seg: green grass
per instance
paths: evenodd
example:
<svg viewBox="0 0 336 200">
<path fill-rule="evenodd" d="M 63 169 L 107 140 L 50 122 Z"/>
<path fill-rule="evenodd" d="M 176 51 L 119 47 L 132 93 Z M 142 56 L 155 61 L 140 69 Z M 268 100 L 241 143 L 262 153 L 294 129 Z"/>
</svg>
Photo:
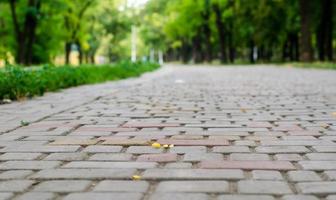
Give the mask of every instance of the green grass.
<svg viewBox="0 0 336 200">
<path fill-rule="evenodd" d="M 287 63 L 283 64 L 286 66 L 290 66 L 302 68 L 308 68 L 325 69 L 336 69 L 336 63 L 328 62 L 318 62 L 306 63 L 302 63 L 296 62 L 298 63 Z"/>
<path fill-rule="evenodd" d="M 4 99 L 19 100 L 17 99 L 29 98 L 42 95 L 46 92 L 54 91 L 65 88 L 86 84 L 98 83 L 113 80 L 117 80 L 141 75 L 142 73 L 152 71 L 160 67 L 159 65 L 154 63 L 145 63 L 143 62 L 133 63 L 126 61 L 115 64 L 96 66 L 84 65 L 75 67 L 69 66 L 61 66 L 57 67 L 48 65 L 40 67 L 28 68 L 24 68 L 16 66 L 11 66 L 0 69 L 0 100 Z"/>
</svg>

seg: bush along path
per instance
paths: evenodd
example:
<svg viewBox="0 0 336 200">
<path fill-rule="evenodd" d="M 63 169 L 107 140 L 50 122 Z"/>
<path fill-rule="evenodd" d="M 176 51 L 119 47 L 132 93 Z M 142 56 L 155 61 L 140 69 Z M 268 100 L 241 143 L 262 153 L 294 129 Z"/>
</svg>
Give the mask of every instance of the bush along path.
<svg viewBox="0 0 336 200">
<path fill-rule="evenodd" d="M 45 65 L 47 66 L 35 68 L 24 68 L 16 66 L 9 66 L 0 71 L 0 100 L 15 100 L 44 94 L 46 92 L 54 91 L 70 87 L 86 84 L 90 84 L 122 79 L 130 77 L 135 77 L 147 72 L 152 71 L 160 67 L 155 63 L 140 62 L 134 63 L 124 61 L 116 64 L 104 65 L 99 66 L 85 65 L 75 67 L 73 66 L 62 66 L 58 67 Z"/>
</svg>

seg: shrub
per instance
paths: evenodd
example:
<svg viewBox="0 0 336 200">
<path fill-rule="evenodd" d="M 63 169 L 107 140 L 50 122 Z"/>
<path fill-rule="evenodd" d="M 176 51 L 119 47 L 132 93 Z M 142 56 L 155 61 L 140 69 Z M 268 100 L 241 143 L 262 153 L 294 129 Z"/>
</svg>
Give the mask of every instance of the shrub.
<svg viewBox="0 0 336 200">
<path fill-rule="evenodd" d="M 92 65 L 70 66 L 52 66 L 48 65 L 40 67 L 24 68 L 16 66 L 10 66 L 0 70 L 0 99 L 10 99 L 15 100 L 28 97 L 29 98 L 38 95 L 42 95 L 47 92 L 79 85 L 97 83 L 112 80 L 116 80 L 125 78 L 138 76 L 145 72 L 151 71 L 157 69 L 160 65 L 153 63 L 148 63 L 142 62 L 132 63 L 128 61 L 124 61 L 119 63 L 111 65 L 104 65 L 96 66 Z"/>
</svg>

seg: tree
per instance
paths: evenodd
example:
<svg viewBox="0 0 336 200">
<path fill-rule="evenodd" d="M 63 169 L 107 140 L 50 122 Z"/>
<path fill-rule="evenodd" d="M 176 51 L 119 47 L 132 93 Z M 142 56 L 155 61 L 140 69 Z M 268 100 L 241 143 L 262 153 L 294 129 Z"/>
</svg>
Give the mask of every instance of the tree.
<svg viewBox="0 0 336 200">
<path fill-rule="evenodd" d="M 313 59 L 312 37 L 311 28 L 311 8 L 310 6 L 311 2 L 309 1 L 301 0 L 299 1 L 300 5 L 300 11 L 301 23 L 300 50 L 300 61 L 307 62 L 311 62 Z"/>
</svg>

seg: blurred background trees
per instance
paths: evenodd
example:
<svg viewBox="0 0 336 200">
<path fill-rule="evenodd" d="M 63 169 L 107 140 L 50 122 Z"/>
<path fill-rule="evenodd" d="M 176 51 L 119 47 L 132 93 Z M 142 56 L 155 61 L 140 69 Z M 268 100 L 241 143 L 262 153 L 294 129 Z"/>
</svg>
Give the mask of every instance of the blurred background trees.
<svg viewBox="0 0 336 200">
<path fill-rule="evenodd" d="M 336 17 L 335 0 L 181 0 L 149 0 L 142 6 L 131 6 L 127 0 L 0 0 L 0 60 L 25 65 L 48 63 L 56 63 L 60 60 L 65 63 L 71 63 L 71 56 L 75 51 L 78 63 L 111 62 L 122 59 L 129 59 L 131 50 L 131 31 L 136 31 L 137 38 L 136 42 L 138 58 L 149 60 L 157 60 L 160 55 L 164 57 L 166 61 L 177 61 L 198 63 L 205 62 L 237 63 L 274 62 L 287 62 L 333 61 L 335 57 L 336 34 L 334 30 Z"/>
</svg>

